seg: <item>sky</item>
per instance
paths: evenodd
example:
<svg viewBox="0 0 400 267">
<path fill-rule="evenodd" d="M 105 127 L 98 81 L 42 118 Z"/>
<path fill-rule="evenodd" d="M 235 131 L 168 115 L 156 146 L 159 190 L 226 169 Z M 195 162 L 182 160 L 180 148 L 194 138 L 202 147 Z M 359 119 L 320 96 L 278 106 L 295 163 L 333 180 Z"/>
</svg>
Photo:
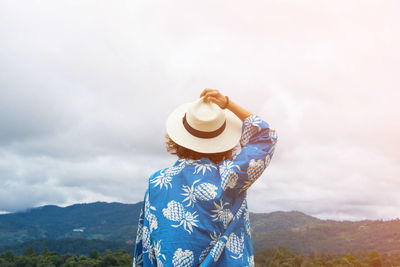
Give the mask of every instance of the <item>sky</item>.
<svg viewBox="0 0 400 267">
<path fill-rule="evenodd" d="M 400 134 L 400 49 L 400 3 L 396 0 L 331 1 L 319 0 L 291 1 L 287 0 L 223 1 L 144 0 L 130 1 L 0 0 L 0 214 L 48 204 L 63 206 L 99 201 L 131 203 L 142 202 L 149 175 L 173 164 L 176 158 L 165 151 L 165 121 L 170 112 L 180 104 L 196 100 L 204 88 L 214 88 L 267 122 L 276 130 L 279 139 L 271 164 L 248 191 L 249 210 L 255 212 L 289 211 L 296 210 L 321 219 L 348 220 L 400 218 L 400 146 L 397 138 Z"/>
</svg>

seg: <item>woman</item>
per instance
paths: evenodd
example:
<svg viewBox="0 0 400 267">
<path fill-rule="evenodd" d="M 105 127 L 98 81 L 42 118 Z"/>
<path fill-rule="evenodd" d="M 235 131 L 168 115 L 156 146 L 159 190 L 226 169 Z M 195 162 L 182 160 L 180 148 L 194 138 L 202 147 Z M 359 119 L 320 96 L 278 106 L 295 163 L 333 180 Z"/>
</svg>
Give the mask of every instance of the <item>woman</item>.
<svg viewBox="0 0 400 267">
<path fill-rule="evenodd" d="M 133 262 L 134 266 L 254 266 L 253 250 L 250 233 L 249 216 L 246 199 L 246 191 L 262 173 L 268 165 L 273 154 L 277 140 L 276 134 L 265 121 L 236 104 L 217 90 L 205 89 L 197 101 L 181 105 L 170 114 L 166 122 L 167 136 L 167 150 L 180 157 L 173 166 L 158 171 L 150 176 L 139 221 Z"/>
</svg>

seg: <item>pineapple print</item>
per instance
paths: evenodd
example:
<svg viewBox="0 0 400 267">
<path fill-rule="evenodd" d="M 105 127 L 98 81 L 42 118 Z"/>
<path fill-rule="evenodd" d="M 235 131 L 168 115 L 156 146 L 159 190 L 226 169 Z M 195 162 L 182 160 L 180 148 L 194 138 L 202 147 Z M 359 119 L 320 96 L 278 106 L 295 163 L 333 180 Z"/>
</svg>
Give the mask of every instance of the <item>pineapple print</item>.
<svg viewBox="0 0 400 267">
<path fill-rule="evenodd" d="M 235 233 L 231 233 L 228 240 L 226 244 L 226 246 L 229 251 L 238 256 L 231 256 L 232 258 L 237 259 L 242 257 L 243 255 L 244 241 L 244 237 L 242 233 L 241 238 L 238 237 Z"/>
<path fill-rule="evenodd" d="M 142 243 L 144 248 L 149 249 L 151 248 L 150 233 L 149 228 L 148 230 L 147 226 L 145 226 L 143 227 L 142 236 Z"/>
<path fill-rule="evenodd" d="M 184 251 L 180 248 L 179 248 L 175 251 L 172 262 L 174 267 L 190 267 L 193 265 L 194 261 L 194 256 L 192 251 L 190 250 L 186 250 Z"/>
<path fill-rule="evenodd" d="M 188 185 L 183 185 L 182 188 L 184 192 L 182 195 L 187 197 L 183 200 L 183 202 L 188 201 L 188 203 L 185 207 L 192 206 L 199 200 L 210 200 L 215 198 L 217 194 L 217 187 L 214 185 L 210 183 L 201 183 L 195 187 L 193 186 L 201 180 L 199 179 L 195 181 L 194 181 L 191 187 L 187 186 Z"/>
<path fill-rule="evenodd" d="M 179 162 L 179 166 L 183 166 L 192 165 L 198 162 L 200 160 L 184 159 L 179 159 L 178 162 Z"/>
<path fill-rule="evenodd" d="M 221 234 L 216 234 L 218 233 L 213 232 L 213 234 L 210 234 L 211 241 L 210 242 L 208 247 L 202 251 L 200 256 L 199 259 L 199 263 L 201 263 L 206 257 L 210 252 L 212 248 L 216 245 L 218 241 L 221 236 Z"/>
<path fill-rule="evenodd" d="M 244 146 L 249 142 L 250 138 L 256 134 L 261 128 L 259 125 L 262 122 L 260 118 L 255 115 L 252 115 L 247 118 L 246 118 L 244 122 L 244 126 L 241 139 L 240 142 L 242 146 Z"/>
<path fill-rule="evenodd" d="M 159 186 L 161 190 L 165 185 L 166 190 L 169 187 L 173 188 L 172 187 L 171 181 L 174 176 L 181 172 L 185 165 L 179 165 L 177 166 L 173 166 L 160 171 L 160 175 L 157 176 L 152 178 L 150 181 L 150 183 L 154 184 L 154 188 L 155 187 Z"/>
<path fill-rule="evenodd" d="M 146 194 L 145 203 L 145 214 L 144 214 L 146 219 L 149 223 L 150 228 L 150 232 L 154 231 L 153 230 L 158 228 L 158 224 L 157 219 L 155 215 L 151 213 L 151 210 L 155 211 L 156 209 L 156 208 L 150 205 L 149 198 L 148 194 Z"/>
<path fill-rule="evenodd" d="M 133 262 L 132 266 L 135 267 L 141 267 L 143 262 L 143 255 L 142 253 L 137 256 L 133 258 Z"/>
<path fill-rule="evenodd" d="M 154 261 L 156 258 L 154 253 L 154 249 L 151 242 L 150 233 L 149 228 L 148 230 L 147 226 L 144 226 L 143 229 L 143 233 L 142 242 L 144 250 L 143 253 L 147 253 L 148 255 L 149 260 L 153 263 L 153 259 Z"/>
<path fill-rule="evenodd" d="M 269 133 L 270 139 L 271 137 L 271 142 L 272 144 L 276 144 L 277 140 L 277 133 L 275 129 L 271 128 L 270 127 Z"/>
<path fill-rule="evenodd" d="M 165 217 L 170 220 L 177 222 L 179 222 L 179 224 L 175 225 L 170 225 L 173 227 L 178 227 L 182 225 L 185 230 L 190 234 L 193 232 L 193 226 L 198 227 L 197 223 L 200 220 L 196 219 L 199 215 L 195 213 L 197 212 L 192 213 L 188 211 L 185 210 L 182 204 L 173 200 L 167 204 L 167 208 L 165 208 L 162 210 L 164 217 Z"/>
<path fill-rule="evenodd" d="M 165 255 L 161 253 L 161 240 L 157 241 L 159 242 L 155 242 L 153 243 L 153 247 L 156 263 L 157 261 L 157 266 L 163 267 L 163 264 L 161 260 L 162 259 L 166 260 L 166 259 Z"/>
<path fill-rule="evenodd" d="M 184 167 L 184 165 L 177 165 L 179 166 L 174 166 L 170 167 L 165 170 L 165 175 L 171 177 L 172 177 L 180 173 Z"/>
<path fill-rule="evenodd" d="M 212 169 L 217 169 L 217 168 L 214 164 L 210 163 L 203 163 L 205 164 L 199 163 L 194 163 L 195 167 L 193 174 L 197 174 L 201 172 L 202 172 L 203 176 L 207 170 L 208 171 L 212 172 Z"/>
<path fill-rule="evenodd" d="M 232 159 L 235 160 L 236 158 L 240 153 L 242 148 L 240 142 L 234 147 L 232 155 Z"/>
<path fill-rule="evenodd" d="M 175 202 L 177 201 L 172 200 L 167 204 L 167 208 L 164 208 L 163 211 L 163 215 L 168 219 L 174 221 L 180 221 L 184 218 L 185 212 L 184 208 L 181 203 Z"/>
<path fill-rule="evenodd" d="M 247 235 L 251 236 L 250 226 L 249 213 L 248 209 L 246 207 L 244 215 L 245 227 L 245 228 Z"/>
<path fill-rule="evenodd" d="M 265 167 L 266 169 L 269 165 L 271 158 L 271 154 L 267 154 L 266 158 L 265 159 Z"/>
<path fill-rule="evenodd" d="M 240 219 L 240 218 L 246 209 L 247 202 L 246 198 L 245 198 L 242 203 L 240 207 L 235 215 L 235 219 L 237 220 Z"/>
<path fill-rule="evenodd" d="M 230 204 L 227 202 L 223 203 L 222 199 L 221 199 L 219 204 L 215 202 L 214 203 L 214 207 L 215 205 L 216 209 L 211 211 L 215 214 L 211 215 L 213 217 L 214 217 L 213 221 L 218 221 L 218 220 L 222 222 L 225 230 L 233 218 L 233 215 L 230 210 L 226 208 L 224 209 L 225 206 Z"/>
<path fill-rule="evenodd" d="M 149 222 L 149 229 L 151 233 L 154 230 L 158 228 L 158 224 L 156 216 L 153 214 L 149 213 L 146 217 Z"/>
<path fill-rule="evenodd" d="M 168 190 L 168 186 L 172 187 L 171 180 L 172 182 L 172 177 L 165 175 L 165 173 L 163 169 L 161 172 L 160 170 L 160 175 L 157 176 L 151 179 L 150 182 L 151 184 L 155 184 L 154 187 L 155 187 L 159 186 L 161 190 L 165 185 L 166 190 L 167 188 Z"/>
<path fill-rule="evenodd" d="M 254 267 L 255 266 L 254 257 L 253 255 L 249 257 L 247 257 L 248 265 L 245 267 Z"/>
<path fill-rule="evenodd" d="M 143 213 L 143 209 L 141 209 L 140 212 L 139 218 L 137 231 L 136 240 L 135 239 L 136 244 L 139 244 L 142 239 L 143 231 L 143 219 L 142 217 Z"/>
<path fill-rule="evenodd" d="M 240 193 L 246 190 L 260 177 L 264 170 L 264 161 L 261 159 L 255 161 L 255 159 L 251 159 L 247 170 L 248 180 L 245 181 L 244 184 L 243 188 L 240 191 Z"/>
<path fill-rule="evenodd" d="M 226 241 L 226 236 L 222 236 L 222 238 L 220 238 L 212 249 L 210 253 L 214 260 L 214 262 L 217 262 L 221 255 L 224 250 Z"/>
<path fill-rule="evenodd" d="M 238 179 L 238 174 L 233 170 L 235 169 L 240 170 L 240 166 L 239 165 L 235 165 L 234 166 L 233 161 L 225 160 L 219 170 L 221 178 L 221 185 L 224 191 L 228 188 L 234 188 L 236 184 Z"/>
<path fill-rule="evenodd" d="M 264 170 L 264 161 L 260 159 L 256 161 L 253 159 L 252 159 L 249 164 L 247 171 L 248 179 L 254 182 L 258 177 L 260 177 Z"/>
</svg>

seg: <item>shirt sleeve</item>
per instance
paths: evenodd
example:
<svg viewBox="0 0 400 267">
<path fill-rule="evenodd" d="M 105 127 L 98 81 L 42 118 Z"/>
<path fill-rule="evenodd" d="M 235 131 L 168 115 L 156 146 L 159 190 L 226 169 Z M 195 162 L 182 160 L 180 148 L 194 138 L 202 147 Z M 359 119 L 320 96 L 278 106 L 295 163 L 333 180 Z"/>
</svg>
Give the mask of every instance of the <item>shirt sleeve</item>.
<svg viewBox="0 0 400 267">
<path fill-rule="evenodd" d="M 136 239 L 133 257 L 133 262 L 132 267 L 142 266 L 143 262 L 143 232 L 144 214 L 145 202 L 143 202 L 142 209 L 141 207 L 138 223 Z M 147 195 L 147 190 L 146 193 Z"/>
<path fill-rule="evenodd" d="M 261 175 L 268 166 L 273 155 L 278 138 L 275 130 L 271 128 L 269 124 L 256 115 L 252 115 L 243 120 L 242 133 L 240 141 L 240 151 L 234 156 L 232 160 L 226 160 L 220 163 L 220 167 L 221 183 L 223 190 L 237 190 L 241 193 L 247 190 Z"/>
</svg>

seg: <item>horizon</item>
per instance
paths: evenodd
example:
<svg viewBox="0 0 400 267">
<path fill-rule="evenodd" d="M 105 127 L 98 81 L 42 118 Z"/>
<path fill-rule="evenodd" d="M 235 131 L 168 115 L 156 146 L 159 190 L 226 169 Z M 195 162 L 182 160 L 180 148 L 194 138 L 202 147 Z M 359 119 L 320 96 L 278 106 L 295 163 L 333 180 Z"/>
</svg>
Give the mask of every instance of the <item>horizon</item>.
<svg viewBox="0 0 400 267">
<path fill-rule="evenodd" d="M 61 208 L 65 208 L 70 207 L 76 205 L 82 205 L 82 204 L 86 205 L 98 203 L 112 204 L 117 203 L 115 204 L 135 205 L 143 202 L 144 201 L 140 201 L 135 203 L 126 203 L 115 201 L 111 202 L 101 201 L 96 201 L 94 202 L 88 202 L 76 203 L 69 205 L 62 206 L 53 204 L 49 204 L 43 205 L 27 208 L 24 210 L 14 211 L 16 212 L 10 212 L 0 211 L 0 216 L 3 215 L 28 212 L 33 209 L 40 208 L 48 206 L 55 206 Z M 274 210 L 276 211 L 262 212 L 257 212 L 249 211 L 250 213 L 257 214 L 268 214 L 278 212 L 290 213 L 291 212 L 298 212 L 318 219 L 324 221 L 331 221 L 344 222 L 348 221 L 351 222 L 372 221 L 384 221 L 382 222 L 400 220 L 399 216 L 395 218 L 379 219 L 371 219 L 367 218 L 355 220 L 344 220 L 326 219 L 311 215 L 299 210 L 286 210 L 288 211 L 280 210 Z"/>
</svg>

